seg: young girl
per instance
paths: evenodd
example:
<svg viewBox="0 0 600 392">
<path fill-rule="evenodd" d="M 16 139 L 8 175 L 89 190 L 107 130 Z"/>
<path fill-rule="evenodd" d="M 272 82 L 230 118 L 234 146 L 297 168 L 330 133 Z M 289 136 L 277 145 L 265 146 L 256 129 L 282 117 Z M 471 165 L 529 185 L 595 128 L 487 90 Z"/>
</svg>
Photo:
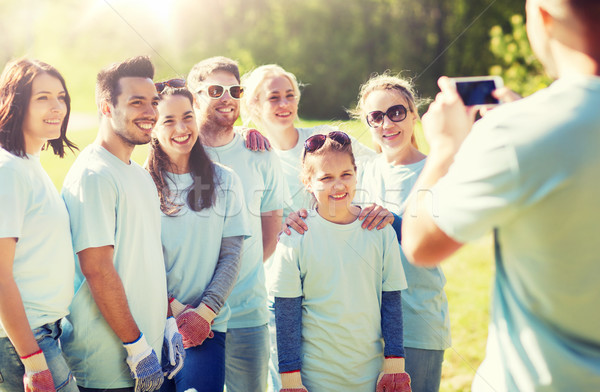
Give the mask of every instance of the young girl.
<svg viewBox="0 0 600 392">
<path fill-rule="evenodd" d="M 404 204 L 424 165 L 426 156 L 418 150 L 414 132 L 419 117 L 413 87 L 407 80 L 387 74 L 371 77 L 361 88 L 357 106 L 352 113 L 356 119 L 360 119 L 369 127 L 374 142 L 381 146 L 382 154 L 373 160 L 362 162 L 359 172 L 358 181 L 361 191 L 356 200 L 364 204 L 379 203 L 401 217 L 404 211 Z M 445 277 L 440 267 L 427 268 L 417 267 L 409 263 L 402 252 L 402 263 L 409 286 L 402 296 L 402 302 L 404 318 L 404 341 L 406 352 L 406 368 L 412 379 L 412 387 L 414 392 L 435 392 L 439 390 L 444 350 L 450 346 L 450 328 L 447 299 L 444 291 Z"/>
<path fill-rule="evenodd" d="M 402 340 L 402 326 L 401 291 L 407 287 L 402 267 L 396 235 L 391 227 L 372 231 L 363 230 L 357 218 L 361 209 L 351 204 L 356 191 L 356 168 L 350 139 L 345 133 L 334 131 L 326 135 L 318 134 L 306 139 L 302 161 L 302 179 L 306 188 L 314 197 L 316 208 L 306 219 L 311 229 L 303 235 L 296 233 L 281 237 L 271 266 L 273 278 L 270 284 L 270 292 L 275 298 L 275 308 L 279 365 L 283 391 L 308 390 L 312 392 L 339 390 L 362 392 L 372 390 L 403 391 L 410 390 L 410 379 L 404 371 L 404 352 Z"/>
<path fill-rule="evenodd" d="M 158 106 L 159 118 L 154 130 L 147 167 L 155 182 L 160 196 L 162 214 L 162 242 L 167 274 L 167 285 L 169 294 L 172 298 L 170 307 L 182 335 L 186 354 L 183 369 L 174 375 L 174 380 L 165 380 L 161 391 L 184 391 L 190 388 L 213 391 L 223 391 L 225 376 L 225 335 L 230 311 L 226 301 L 236 281 L 240 266 L 240 254 L 243 240 L 248 233 L 243 196 L 240 180 L 233 171 L 210 160 L 199 141 L 197 125 L 192 105 L 193 95 L 183 87 L 184 81 L 172 80 L 164 83 L 156 83 L 161 99 Z"/>
<path fill-rule="evenodd" d="M 76 147 L 65 137 L 70 111 L 70 98 L 63 78 L 55 68 L 39 61 L 22 59 L 8 63 L 0 77 L 0 335 L 0 389 L 4 391 L 23 391 L 24 384 L 27 391 L 52 391 L 59 388 L 63 391 L 78 391 L 77 385 L 63 357 L 58 340 L 61 334 L 60 320 L 68 314 L 68 308 L 73 297 L 74 277 L 74 261 L 68 212 L 54 185 L 40 164 L 40 151 L 46 147 L 51 147 L 56 155 L 64 157 L 65 147 Z"/>
</svg>

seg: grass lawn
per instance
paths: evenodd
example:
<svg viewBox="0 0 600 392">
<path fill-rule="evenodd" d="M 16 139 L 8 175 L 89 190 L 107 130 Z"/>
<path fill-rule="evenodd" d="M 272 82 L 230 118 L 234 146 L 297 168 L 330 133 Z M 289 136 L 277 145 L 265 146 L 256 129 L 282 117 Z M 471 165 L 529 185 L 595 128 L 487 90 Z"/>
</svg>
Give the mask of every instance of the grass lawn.
<svg viewBox="0 0 600 392">
<path fill-rule="evenodd" d="M 446 351 L 443 371 L 441 392 L 470 391 L 470 385 L 476 370 L 484 356 L 487 333 L 489 296 L 493 271 L 493 260 L 491 235 L 476 242 L 465 246 L 448 260 L 443 265 L 447 280 L 446 292 L 449 300 L 452 335 L 452 347 Z M 42 152 L 41 161 L 59 191 L 69 168 L 75 159 L 75 155 L 69 152 L 63 160 L 53 156 L 50 152 Z M 364 125 L 356 121 L 348 122 L 332 122 L 367 145 L 371 145 L 369 131 Z M 95 139 L 97 128 L 86 128 L 69 132 L 69 138 L 82 149 Z M 134 150 L 133 159 L 141 165 L 146 160 L 147 146 L 139 146 Z M 417 132 L 417 140 L 425 154 L 428 150 L 420 129 Z M 322 121 L 303 121 L 298 126 L 311 126 L 325 123 Z"/>
</svg>

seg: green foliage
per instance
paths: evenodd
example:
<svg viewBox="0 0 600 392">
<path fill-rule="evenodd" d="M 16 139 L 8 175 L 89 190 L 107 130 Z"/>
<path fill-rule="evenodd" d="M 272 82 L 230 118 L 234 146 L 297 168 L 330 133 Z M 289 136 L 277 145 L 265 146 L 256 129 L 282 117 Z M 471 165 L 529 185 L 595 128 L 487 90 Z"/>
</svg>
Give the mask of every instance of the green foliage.
<svg viewBox="0 0 600 392">
<path fill-rule="evenodd" d="M 374 72 L 390 70 L 413 78 L 422 96 L 433 96 L 437 91 L 436 79 L 441 75 L 464 76 L 485 74 L 496 61 L 488 47 L 489 26 L 499 25 L 509 28 L 508 17 L 523 10 L 523 0 L 422 0 L 417 2 L 406 0 L 229 0 L 220 2 L 211 0 L 101 0 L 91 1 L 63 0 L 24 0 L 20 2 L 0 2 L 0 61 L 24 55 L 39 58 L 57 67 L 66 78 L 76 111 L 94 111 L 94 77 L 101 67 L 134 55 L 150 55 L 157 67 L 156 79 L 185 76 L 193 64 L 206 57 L 222 55 L 239 60 L 241 71 L 246 72 L 260 64 L 277 63 L 294 73 L 305 84 L 300 110 L 304 117 L 326 119 L 347 119 L 345 108 L 353 107 L 360 85 Z"/>
<path fill-rule="evenodd" d="M 535 56 L 529 44 L 522 15 L 517 14 L 510 18 L 511 29 L 506 33 L 499 25 L 493 27 L 490 31 L 490 49 L 501 65 L 495 65 L 490 68 L 491 75 L 499 75 L 503 77 L 505 85 L 521 95 L 526 96 L 531 94 L 549 85 L 553 81 L 545 73 L 542 65 Z"/>
</svg>

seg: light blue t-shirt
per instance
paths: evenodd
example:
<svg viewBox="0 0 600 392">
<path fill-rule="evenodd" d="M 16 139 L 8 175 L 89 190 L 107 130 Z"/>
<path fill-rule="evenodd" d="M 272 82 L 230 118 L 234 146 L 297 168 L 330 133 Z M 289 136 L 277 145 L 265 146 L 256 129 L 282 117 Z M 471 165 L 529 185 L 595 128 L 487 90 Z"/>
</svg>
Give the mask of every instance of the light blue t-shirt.
<svg viewBox="0 0 600 392">
<path fill-rule="evenodd" d="M 114 266 L 123 284 L 129 307 L 135 321 L 160 359 L 167 309 L 166 275 L 161 246 L 160 207 L 156 187 L 148 172 L 133 161 L 128 165 L 99 145 L 93 144 L 86 147 L 79 155 L 65 178 L 62 193 L 70 216 L 74 251 L 77 253 L 90 247 L 114 246 Z M 65 356 L 80 386 L 91 388 L 115 388 L 130 387 L 134 385 L 129 369 L 125 361 L 127 354 L 120 340 L 106 322 L 93 299 L 88 284 L 77 263 L 74 299 L 70 309 L 71 313 L 66 319 L 62 341 Z"/>
<path fill-rule="evenodd" d="M 408 289 L 402 293 L 402 299 L 404 330 L 404 347 L 434 350 L 443 350 L 450 347 L 450 323 L 447 298 L 444 289 L 446 280 L 441 267 L 437 266 L 432 268 L 418 267 L 408 262 L 404 254 L 400 248 L 402 263 L 408 283 Z M 359 204 L 366 205 L 376 203 L 401 216 L 404 211 L 406 200 L 425 164 L 425 159 L 415 163 L 406 165 L 395 165 L 388 163 L 383 155 L 379 155 L 370 161 L 363 161 L 358 169 L 358 184 L 355 199 Z"/>
<path fill-rule="evenodd" d="M 68 314 L 68 307 L 73 297 L 74 262 L 68 214 L 64 204 L 53 184 L 41 165 L 39 155 L 28 155 L 24 158 L 18 157 L 0 147 L 0 238 L 17 238 L 13 267 L 13 277 L 19 290 L 30 328 L 34 329 L 48 323 L 57 321 Z M 0 324 L 0 337 L 7 337 L 5 332 Z"/>
<path fill-rule="evenodd" d="M 282 209 L 287 192 L 283 178 L 279 161 L 276 155 L 270 152 L 254 152 L 247 149 L 243 139 L 236 133 L 234 139 L 228 144 L 218 147 L 204 147 L 212 160 L 230 167 L 240 177 L 242 184 L 251 237 L 246 239 L 243 245 L 241 270 L 236 284 L 228 300 L 231 311 L 231 317 L 228 323 L 228 328 L 243 328 L 254 327 L 266 324 L 268 320 L 268 314 L 266 304 L 265 276 L 263 265 L 263 253 L 261 213 Z"/>
<path fill-rule="evenodd" d="M 232 170 L 222 165 L 214 163 L 216 190 L 213 206 L 197 212 L 191 210 L 187 204 L 187 188 L 192 185 L 193 180 L 190 174 L 168 174 L 168 181 L 171 191 L 179 196 L 173 201 L 181 205 L 181 209 L 175 216 L 162 215 L 162 243 L 167 275 L 167 286 L 170 295 L 175 297 L 178 301 L 195 307 L 199 305 L 204 291 L 212 280 L 219 257 L 223 237 L 248 236 L 249 232 L 240 178 Z M 215 331 L 226 332 L 228 320 L 231 312 L 227 301 L 215 319 L 211 329 Z"/>
<path fill-rule="evenodd" d="M 371 231 L 362 229 L 358 220 L 346 225 L 340 225 L 327 221 L 311 210 L 306 221 L 310 228 L 303 236 L 293 231 L 291 236 L 281 236 L 276 250 L 271 268 L 273 279 L 269 281 L 269 294 L 280 298 L 294 298 L 302 296 L 302 367 L 301 372 L 303 384 L 312 392 L 328 391 L 374 391 L 383 362 L 383 342 L 381 326 L 381 303 L 383 291 L 396 291 L 406 289 L 407 285 L 402 267 L 396 234 L 391 226 Z"/>
<path fill-rule="evenodd" d="M 600 391 L 600 313 L 597 306 L 600 299 L 598 240 L 600 185 L 600 77 L 574 76 L 558 80 L 548 88 L 522 100 L 496 108 L 477 123 L 459 151 L 448 173 L 433 189 L 436 222 L 445 233 L 460 242 L 467 242 L 494 230 L 496 245 L 496 270 L 486 357 L 473 384 L 473 391 Z"/>
</svg>

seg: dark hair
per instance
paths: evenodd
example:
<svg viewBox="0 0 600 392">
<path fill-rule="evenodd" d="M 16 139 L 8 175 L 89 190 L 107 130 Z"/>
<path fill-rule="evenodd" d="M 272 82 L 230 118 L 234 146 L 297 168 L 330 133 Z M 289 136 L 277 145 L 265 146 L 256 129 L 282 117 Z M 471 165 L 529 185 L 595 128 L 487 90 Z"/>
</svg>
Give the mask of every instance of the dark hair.
<svg viewBox="0 0 600 392">
<path fill-rule="evenodd" d="M 187 193 L 187 205 L 194 211 L 200 211 L 205 208 L 209 208 L 214 204 L 216 189 L 214 165 L 203 148 L 198 138 L 191 151 L 189 162 L 190 174 L 193 180 L 192 185 L 186 189 Z M 155 182 L 159 195 L 161 212 L 172 217 L 180 211 L 181 205 L 174 203 L 174 196 L 168 186 L 168 177 L 170 172 L 174 172 L 174 165 L 162 148 L 157 138 L 153 136 L 150 143 L 151 147 L 147 164 L 147 169 Z M 193 96 L 187 88 L 176 88 L 166 87 L 159 95 L 162 99 L 166 96 L 185 96 L 193 105 Z"/>
<path fill-rule="evenodd" d="M 49 140 L 43 148 L 52 147 L 54 154 L 63 157 L 65 153 L 65 146 L 72 150 L 77 149 L 76 145 L 66 138 L 66 134 L 70 113 L 70 105 L 71 101 L 64 78 L 55 68 L 48 64 L 37 60 L 17 59 L 7 64 L 0 77 L 0 146 L 11 153 L 20 157 L 26 156 L 25 145 L 25 138 L 23 132 L 23 125 L 25 117 L 29 108 L 32 91 L 33 80 L 39 75 L 44 73 L 59 79 L 65 92 L 66 114 L 60 129 L 60 138 Z"/>
<path fill-rule="evenodd" d="M 333 152 L 338 152 L 346 154 L 349 156 L 355 171 L 356 171 L 356 161 L 354 158 L 354 154 L 352 151 L 352 143 L 342 144 L 333 139 L 328 137 L 322 147 L 312 152 L 308 152 L 304 156 L 304 150 L 302 150 L 303 157 L 302 162 L 302 168 L 300 172 L 301 181 L 308 180 L 314 173 L 314 167 L 312 167 L 312 158 L 329 154 Z M 336 131 L 336 128 L 328 126 L 324 126 L 319 130 L 326 135 L 332 131 Z M 306 162 L 311 162 L 310 164 Z"/>
<path fill-rule="evenodd" d="M 587 43 L 586 52 L 589 55 L 596 61 L 600 61 L 600 29 L 598 29 L 598 20 L 600 20 L 600 2 L 597 0 L 566 0 L 577 17 L 584 25 L 584 29 Z"/>
<path fill-rule="evenodd" d="M 201 61 L 193 66 L 187 77 L 187 83 L 188 87 L 191 91 L 196 92 L 202 82 L 212 73 L 218 71 L 225 71 L 233 74 L 240 84 L 240 75 L 237 62 L 231 59 L 221 56 L 213 57 Z"/>
<path fill-rule="evenodd" d="M 97 77 L 95 97 L 98 109 L 103 101 L 109 101 L 113 105 L 117 105 L 118 97 L 121 93 L 121 90 L 119 82 L 121 78 L 128 77 L 137 77 L 153 79 L 154 75 L 154 66 L 148 56 L 137 56 L 126 60 L 120 63 L 114 63 L 103 69 L 98 73 Z"/>
</svg>

